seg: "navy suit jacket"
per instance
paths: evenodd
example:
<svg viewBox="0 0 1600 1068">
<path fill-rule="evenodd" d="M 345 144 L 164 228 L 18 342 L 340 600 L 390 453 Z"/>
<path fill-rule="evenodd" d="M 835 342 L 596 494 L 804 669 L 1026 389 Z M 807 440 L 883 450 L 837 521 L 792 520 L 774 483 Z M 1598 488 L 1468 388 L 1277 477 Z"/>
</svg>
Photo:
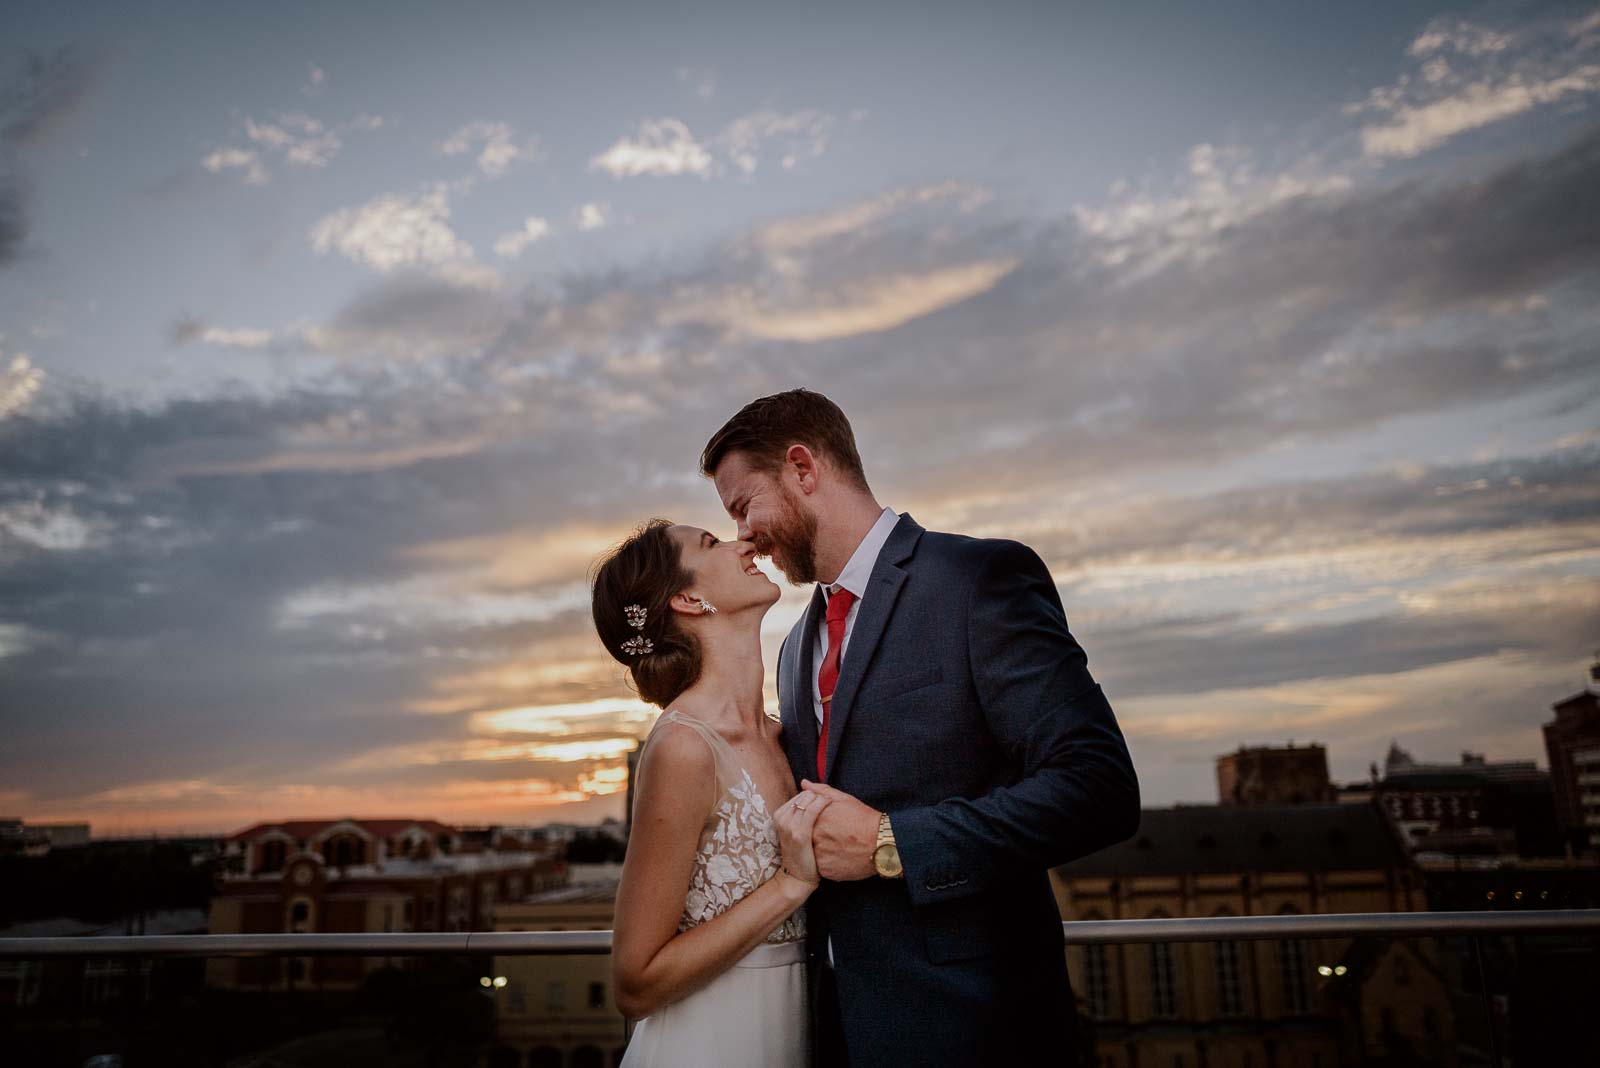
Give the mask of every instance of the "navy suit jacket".
<svg viewBox="0 0 1600 1068">
<path fill-rule="evenodd" d="M 1054 1063 L 1069 1063 L 1076 1034 L 1059 911 L 1049 883 L 1049 869 L 1134 835 L 1141 812 L 1137 779 L 1115 716 L 1069 629 L 1056 587 L 1038 554 L 1019 542 L 926 531 L 907 514 L 901 516 L 877 559 L 855 621 L 830 710 L 825 782 L 890 815 L 905 877 L 823 883 L 807 903 L 812 990 L 831 935 L 843 1028 L 850 1062 L 857 1065 L 974 1065 L 1048 1049 Z M 821 586 L 779 651 L 778 680 L 783 744 L 796 779 L 815 778 L 818 739 L 812 670 L 817 629 L 826 609 Z"/>
</svg>

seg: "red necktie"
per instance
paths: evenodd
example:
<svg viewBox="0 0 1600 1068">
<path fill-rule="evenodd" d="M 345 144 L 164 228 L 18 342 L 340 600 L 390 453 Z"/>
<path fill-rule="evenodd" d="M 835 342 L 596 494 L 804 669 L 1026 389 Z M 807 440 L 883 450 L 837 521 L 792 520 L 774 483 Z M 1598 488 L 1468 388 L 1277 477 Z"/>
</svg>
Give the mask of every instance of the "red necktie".
<svg viewBox="0 0 1600 1068">
<path fill-rule="evenodd" d="M 841 587 L 828 599 L 826 610 L 828 648 L 819 672 L 817 685 L 822 707 L 822 718 L 817 756 L 817 776 L 819 782 L 824 781 L 830 705 L 839 674 L 841 654 L 848 613 L 857 597 L 847 589 Z"/>
</svg>

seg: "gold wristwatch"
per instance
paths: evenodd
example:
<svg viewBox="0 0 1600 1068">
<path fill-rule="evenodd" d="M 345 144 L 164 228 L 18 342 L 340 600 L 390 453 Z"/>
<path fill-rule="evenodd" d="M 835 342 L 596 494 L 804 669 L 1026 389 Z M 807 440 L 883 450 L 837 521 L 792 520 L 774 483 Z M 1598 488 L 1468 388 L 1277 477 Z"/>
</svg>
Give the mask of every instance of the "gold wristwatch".
<svg viewBox="0 0 1600 1068">
<path fill-rule="evenodd" d="M 878 876 L 888 878 L 899 878 L 904 874 L 888 813 L 881 813 L 880 818 L 877 839 L 873 854 L 873 862 Z"/>
</svg>

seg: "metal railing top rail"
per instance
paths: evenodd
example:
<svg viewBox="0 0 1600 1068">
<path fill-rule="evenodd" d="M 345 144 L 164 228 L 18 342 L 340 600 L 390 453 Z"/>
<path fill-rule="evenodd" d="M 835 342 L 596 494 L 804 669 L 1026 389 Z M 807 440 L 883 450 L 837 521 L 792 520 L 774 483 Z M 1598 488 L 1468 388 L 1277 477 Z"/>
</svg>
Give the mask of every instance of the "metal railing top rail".
<svg viewBox="0 0 1600 1068">
<path fill-rule="evenodd" d="M 140 957 L 368 956 L 572 954 L 610 952 L 612 931 L 396 933 L 255 934 L 0 938 L 0 959 Z M 1434 912 L 1240 916 L 1074 921 L 1062 923 L 1068 944 L 1100 944 L 1333 938 L 1363 936 L 1417 937 L 1503 934 L 1600 933 L 1600 909 L 1499 912 Z"/>
</svg>

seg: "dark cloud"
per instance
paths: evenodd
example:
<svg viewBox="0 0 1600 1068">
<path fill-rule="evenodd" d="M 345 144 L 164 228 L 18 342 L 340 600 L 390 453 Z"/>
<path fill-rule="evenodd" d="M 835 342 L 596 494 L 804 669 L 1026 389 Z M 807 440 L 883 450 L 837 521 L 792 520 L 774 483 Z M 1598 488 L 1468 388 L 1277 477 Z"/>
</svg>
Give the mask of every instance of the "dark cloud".
<svg viewBox="0 0 1600 1068">
<path fill-rule="evenodd" d="M 1340 680 L 1354 676 L 1387 675 L 1507 653 L 1530 655 L 1551 666 L 1552 679 L 1568 664 L 1580 663 L 1600 634 L 1600 611 L 1595 597 L 1600 585 L 1592 582 L 1557 603 L 1535 595 L 1500 594 L 1493 607 L 1411 613 L 1400 611 L 1337 623 L 1309 624 L 1282 631 L 1265 630 L 1258 619 L 1238 618 L 1222 625 L 1210 620 L 1123 629 L 1098 627 L 1085 642 L 1097 676 L 1109 693 L 1123 697 L 1190 696 L 1216 690 Z"/>
<path fill-rule="evenodd" d="M 199 339 L 204 333 L 208 325 L 205 320 L 197 316 L 185 315 L 171 323 L 167 330 L 169 343 L 175 347 L 185 345 Z"/>
<path fill-rule="evenodd" d="M 1349 545 L 1525 530 L 1536 531 L 1556 543 L 1570 530 L 1569 544 L 1580 548 L 1600 521 L 1600 450 L 1576 448 L 1540 456 L 1342 478 L 1275 483 L 1195 497 L 1167 496 L 1158 501 L 1121 505 L 1110 515 L 1084 514 L 1072 531 L 1038 539 L 1035 544 L 1046 557 L 1082 569 L 1129 560 L 1223 559 L 1245 547 L 1256 556 L 1335 549 Z M 999 517 L 988 513 L 978 518 L 991 523 Z M 1506 553 L 1525 551 L 1508 542 Z"/>
<path fill-rule="evenodd" d="M 17 176 L 0 172 L 0 267 L 16 259 L 27 236 L 28 226 L 22 186 Z"/>
<path fill-rule="evenodd" d="M 21 55 L 11 69 L 0 72 L 0 268 L 16 259 L 29 233 L 27 190 L 16 157 L 20 151 L 39 146 L 77 114 L 93 86 L 99 61 L 79 49 L 64 47 L 46 56 L 31 52 Z"/>
<path fill-rule="evenodd" d="M 64 46 L 48 54 L 26 52 L 5 76 L 4 88 L 0 88 L 0 141 L 20 148 L 32 148 L 46 140 L 78 113 L 91 93 L 100 65 L 99 58 L 80 48 Z"/>
<path fill-rule="evenodd" d="M 497 295 L 475 287 L 452 284 L 423 274 L 406 272 L 366 290 L 336 314 L 323 328 L 321 340 L 325 348 L 346 352 L 391 353 L 398 351 L 425 355 L 443 346 L 460 351 L 493 339 L 503 331 L 510 311 Z"/>
</svg>

